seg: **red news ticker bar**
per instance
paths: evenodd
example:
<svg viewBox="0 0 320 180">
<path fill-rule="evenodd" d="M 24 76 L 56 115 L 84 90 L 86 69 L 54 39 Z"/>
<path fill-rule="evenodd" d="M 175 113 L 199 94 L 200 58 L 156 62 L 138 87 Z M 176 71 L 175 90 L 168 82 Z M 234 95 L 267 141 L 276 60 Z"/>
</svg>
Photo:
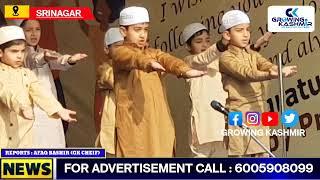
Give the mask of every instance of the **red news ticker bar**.
<svg viewBox="0 0 320 180">
<path fill-rule="evenodd" d="M 47 20 L 94 20 L 94 17 L 90 8 L 88 7 L 30 7 L 30 18 L 28 19 Z"/>
</svg>

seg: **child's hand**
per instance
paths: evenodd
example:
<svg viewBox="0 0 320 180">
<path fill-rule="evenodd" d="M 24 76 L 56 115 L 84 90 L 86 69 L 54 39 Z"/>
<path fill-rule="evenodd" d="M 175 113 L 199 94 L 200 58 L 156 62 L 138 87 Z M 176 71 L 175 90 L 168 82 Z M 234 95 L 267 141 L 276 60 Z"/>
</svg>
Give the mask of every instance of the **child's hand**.
<svg viewBox="0 0 320 180">
<path fill-rule="evenodd" d="M 24 108 L 26 109 L 22 110 L 22 114 L 25 119 L 32 120 L 34 119 L 33 109 L 31 107 L 29 108 Z"/>
<path fill-rule="evenodd" d="M 193 69 L 188 71 L 187 71 L 185 75 L 186 75 L 187 78 L 191 78 L 200 77 L 208 73 L 205 71 L 201 71 Z"/>
<path fill-rule="evenodd" d="M 80 60 L 87 57 L 87 54 L 78 53 L 73 55 L 69 58 L 68 63 L 75 63 Z"/>
<path fill-rule="evenodd" d="M 64 108 L 56 113 L 58 114 L 56 115 L 60 116 L 61 119 L 66 121 L 69 122 L 75 122 L 78 121 L 74 118 L 73 118 L 76 114 L 76 112 L 74 111 L 72 111 Z"/>
<path fill-rule="evenodd" d="M 269 69 L 270 80 L 271 79 L 275 79 L 279 77 L 278 70 L 277 66 L 275 66 Z"/>
<path fill-rule="evenodd" d="M 164 67 L 159 63 L 155 61 L 153 61 L 152 63 L 151 61 L 151 66 L 154 71 L 166 71 Z"/>
<path fill-rule="evenodd" d="M 258 48 L 265 44 L 266 43 L 268 43 L 271 38 L 272 34 L 271 32 L 266 32 L 265 34 L 258 39 L 254 45 L 254 48 Z"/>
<path fill-rule="evenodd" d="M 297 66 L 287 66 L 282 69 L 282 74 L 283 72 L 284 77 L 290 77 L 294 76 L 297 72 Z"/>
<path fill-rule="evenodd" d="M 46 61 L 53 61 L 58 59 L 59 55 L 60 54 L 56 52 L 51 50 L 45 49 L 44 52 L 44 57 Z"/>
<path fill-rule="evenodd" d="M 282 72 L 283 76 L 287 78 L 287 77 L 291 77 L 295 75 L 297 72 L 297 66 L 287 66 L 283 68 L 282 67 Z M 275 79 L 279 77 L 278 71 L 278 67 L 277 66 L 273 66 L 269 71 L 270 77 L 271 79 Z"/>
</svg>

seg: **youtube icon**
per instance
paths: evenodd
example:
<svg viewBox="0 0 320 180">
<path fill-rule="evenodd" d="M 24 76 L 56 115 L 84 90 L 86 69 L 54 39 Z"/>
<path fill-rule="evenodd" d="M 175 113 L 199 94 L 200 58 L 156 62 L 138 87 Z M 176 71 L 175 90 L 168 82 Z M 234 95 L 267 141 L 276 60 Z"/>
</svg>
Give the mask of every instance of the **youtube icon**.
<svg viewBox="0 0 320 180">
<path fill-rule="evenodd" d="M 267 126 L 278 126 L 279 118 L 279 116 L 277 112 L 266 112 L 262 113 L 262 125 Z"/>
</svg>

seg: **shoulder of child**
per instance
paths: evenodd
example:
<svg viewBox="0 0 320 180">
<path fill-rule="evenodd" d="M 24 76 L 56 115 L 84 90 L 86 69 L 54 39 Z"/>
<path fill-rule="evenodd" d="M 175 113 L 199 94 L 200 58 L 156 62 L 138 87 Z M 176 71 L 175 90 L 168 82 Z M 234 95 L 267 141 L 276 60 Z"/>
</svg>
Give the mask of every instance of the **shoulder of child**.
<svg viewBox="0 0 320 180">
<path fill-rule="evenodd" d="M 168 53 L 166 52 L 165 52 L 160 49 L 152 48 L 150 47 L 146 49 L 148 51 L 146 52 L 157 53 Z"/>
<path fill-rule="evenodd" d="M 182 60 L 184 60 L 187 64 L 191 65 L 193 60 L 195 56 L 196 55 L 188 55 L 182 58 Z"/>
<path fill-rule="evenodd" d="M 182 58 L 183 60 L 187 60 L 191 59 L 196 55 L 188 55 Z"/>
<path fill-rule="evenodd" d="M 114 49 L 117 51 L 128 51 L 126 50 L 135 51 L 139 51 L 140 49 L 134 46 L 136 45 L 133 44 L 122 44 L 124 45 L 119 45 Z"/>
<path fill-rule="evenodd" d="M 102 63 L 98 66 L 98 70 L 104 70 L 109 68 L 112 67 L 108 62 L 104 62 Z"/>
<path fill-rule="evenodd" d="M 35 75 L 35 73 L 31 70 L 28 68 L 23 67 L 22 69 L 25 73 L 25 75 L 30 77 L 31 76 Z"/>
<path fill-rule="evenodd" d="M 229 58 L 235 58 L 235 53 L 234 55 L 231 51 L 227 50 L 223 52 L 222 53 L 220 57 L 220 62 L 222 59 Z"/>
<path fill-rule="evenodd" d="M 264 57 L 258 52 L 253 50 L 249 50 L 248 53 L 251 54 L 252 57 Z"/>
</svg>

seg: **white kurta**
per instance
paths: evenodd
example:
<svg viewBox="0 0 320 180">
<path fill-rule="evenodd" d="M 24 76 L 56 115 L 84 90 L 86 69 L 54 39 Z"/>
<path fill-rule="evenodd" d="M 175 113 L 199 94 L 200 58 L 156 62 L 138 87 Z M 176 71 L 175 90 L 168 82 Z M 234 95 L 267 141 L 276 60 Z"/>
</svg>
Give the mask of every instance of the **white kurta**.
<svg viewBox="0 0 320 180">
<path fill-rule="evenodd" d="M 115 99 L 115 94 L 113 89 L 114 87 L 114 82 L 113 69 L 111 65 L 111 61 L 109 58 L 108 62 L 104 62 L 103 64 L 99 65 L 98 72 L 98 86 L 100 90 L 103 97 L 104 101 L 102 112 L 101 119 L 100 131 L 96 140 L 95 144 L 97 147 L 101 147 L 106 149 L 107 153 L 111 154 L 115 154 L 115 112 L 116 108 Z"/>
<path fill-rule="evenodd" d="M 192 132 L 192 143 L 201 144 L 217 141 L 223 141 L 223 134 L 222 132 L 225 128 L 225 122 L 224 115 L 218 112 L 211 108 L 210 104 L 212 100 L 216 100 L 224 105 L 226 100 L 227 94 L 223 89 L 221 81 L 221 75 L 219 71 L 219 62 L 217 58 L 219 57 L 220 53 L 217 49 L 215 43 L 205 51 L 199 54 L 195 55 L 190 55 L 184 58 L 187 63 L 193 68 L 198 69 L 207 69 L 208 74 L 201 77 L 188 79 L 187 81 L 190 86 L 190 91 L 189 95 L 192 102 L 191 117 L 191 129 L 195 129 L 195 133 Z M 191 147 L 195 145 L 196 144 L 191 144 Z"/>
<path fill-rule="evenodd" d="M 0 130 L 1 134 L 0 139 L 0 148 L 30 148 L 34 147 L 33 140 L 34 139 L 33 128 L 34 120 L 28 120 L 22 117 L 21 113 L 22 107 L 32 107 L 32 105 L 38 104 L 41 108 L 45 110 L 49 116 L 50 116 L 61 110 L 62 106 L 58 102 L 51 94 L 47 94 L 36 77 L 35 74 L 28 69 L 22 67 L 18 68 L 13 68 L 0 62 L 0 84 L 5 87 L 0 90 Z M 47 141 L 51 141 L 48 138 Z"/>
<path fill-rule="evenodd" d="M 66 146 L 64 132 L 62 123 L 60 119 L 54 119 L 48 116 L 39 106 L 35 105 L 34 110 L 35 117 L 35 121 L 33 127 L 33 132 L 34 136 L 33 143 L 35 148 L 65 148 Z M 63 56 L 57 53 L 53 54 L 57 56 L 57 60 L 51 61 L 48 64 L 44 59 L 43 48 L 38 47 L 36 51 L 32 48 L 28 48 L 28 53 L 26 62 L 26 66 L 32 70 L 36 75 L 40 83 L 45 89 L 47 93 L 52 93 L 57 99 L 57 94 L 55 85 L 53 77 L 51 71 L 51 69 L 65 70 L 72 66 L 67 63 L 67 59 L 71 56 L 67 55 Z"/>
</svg>

